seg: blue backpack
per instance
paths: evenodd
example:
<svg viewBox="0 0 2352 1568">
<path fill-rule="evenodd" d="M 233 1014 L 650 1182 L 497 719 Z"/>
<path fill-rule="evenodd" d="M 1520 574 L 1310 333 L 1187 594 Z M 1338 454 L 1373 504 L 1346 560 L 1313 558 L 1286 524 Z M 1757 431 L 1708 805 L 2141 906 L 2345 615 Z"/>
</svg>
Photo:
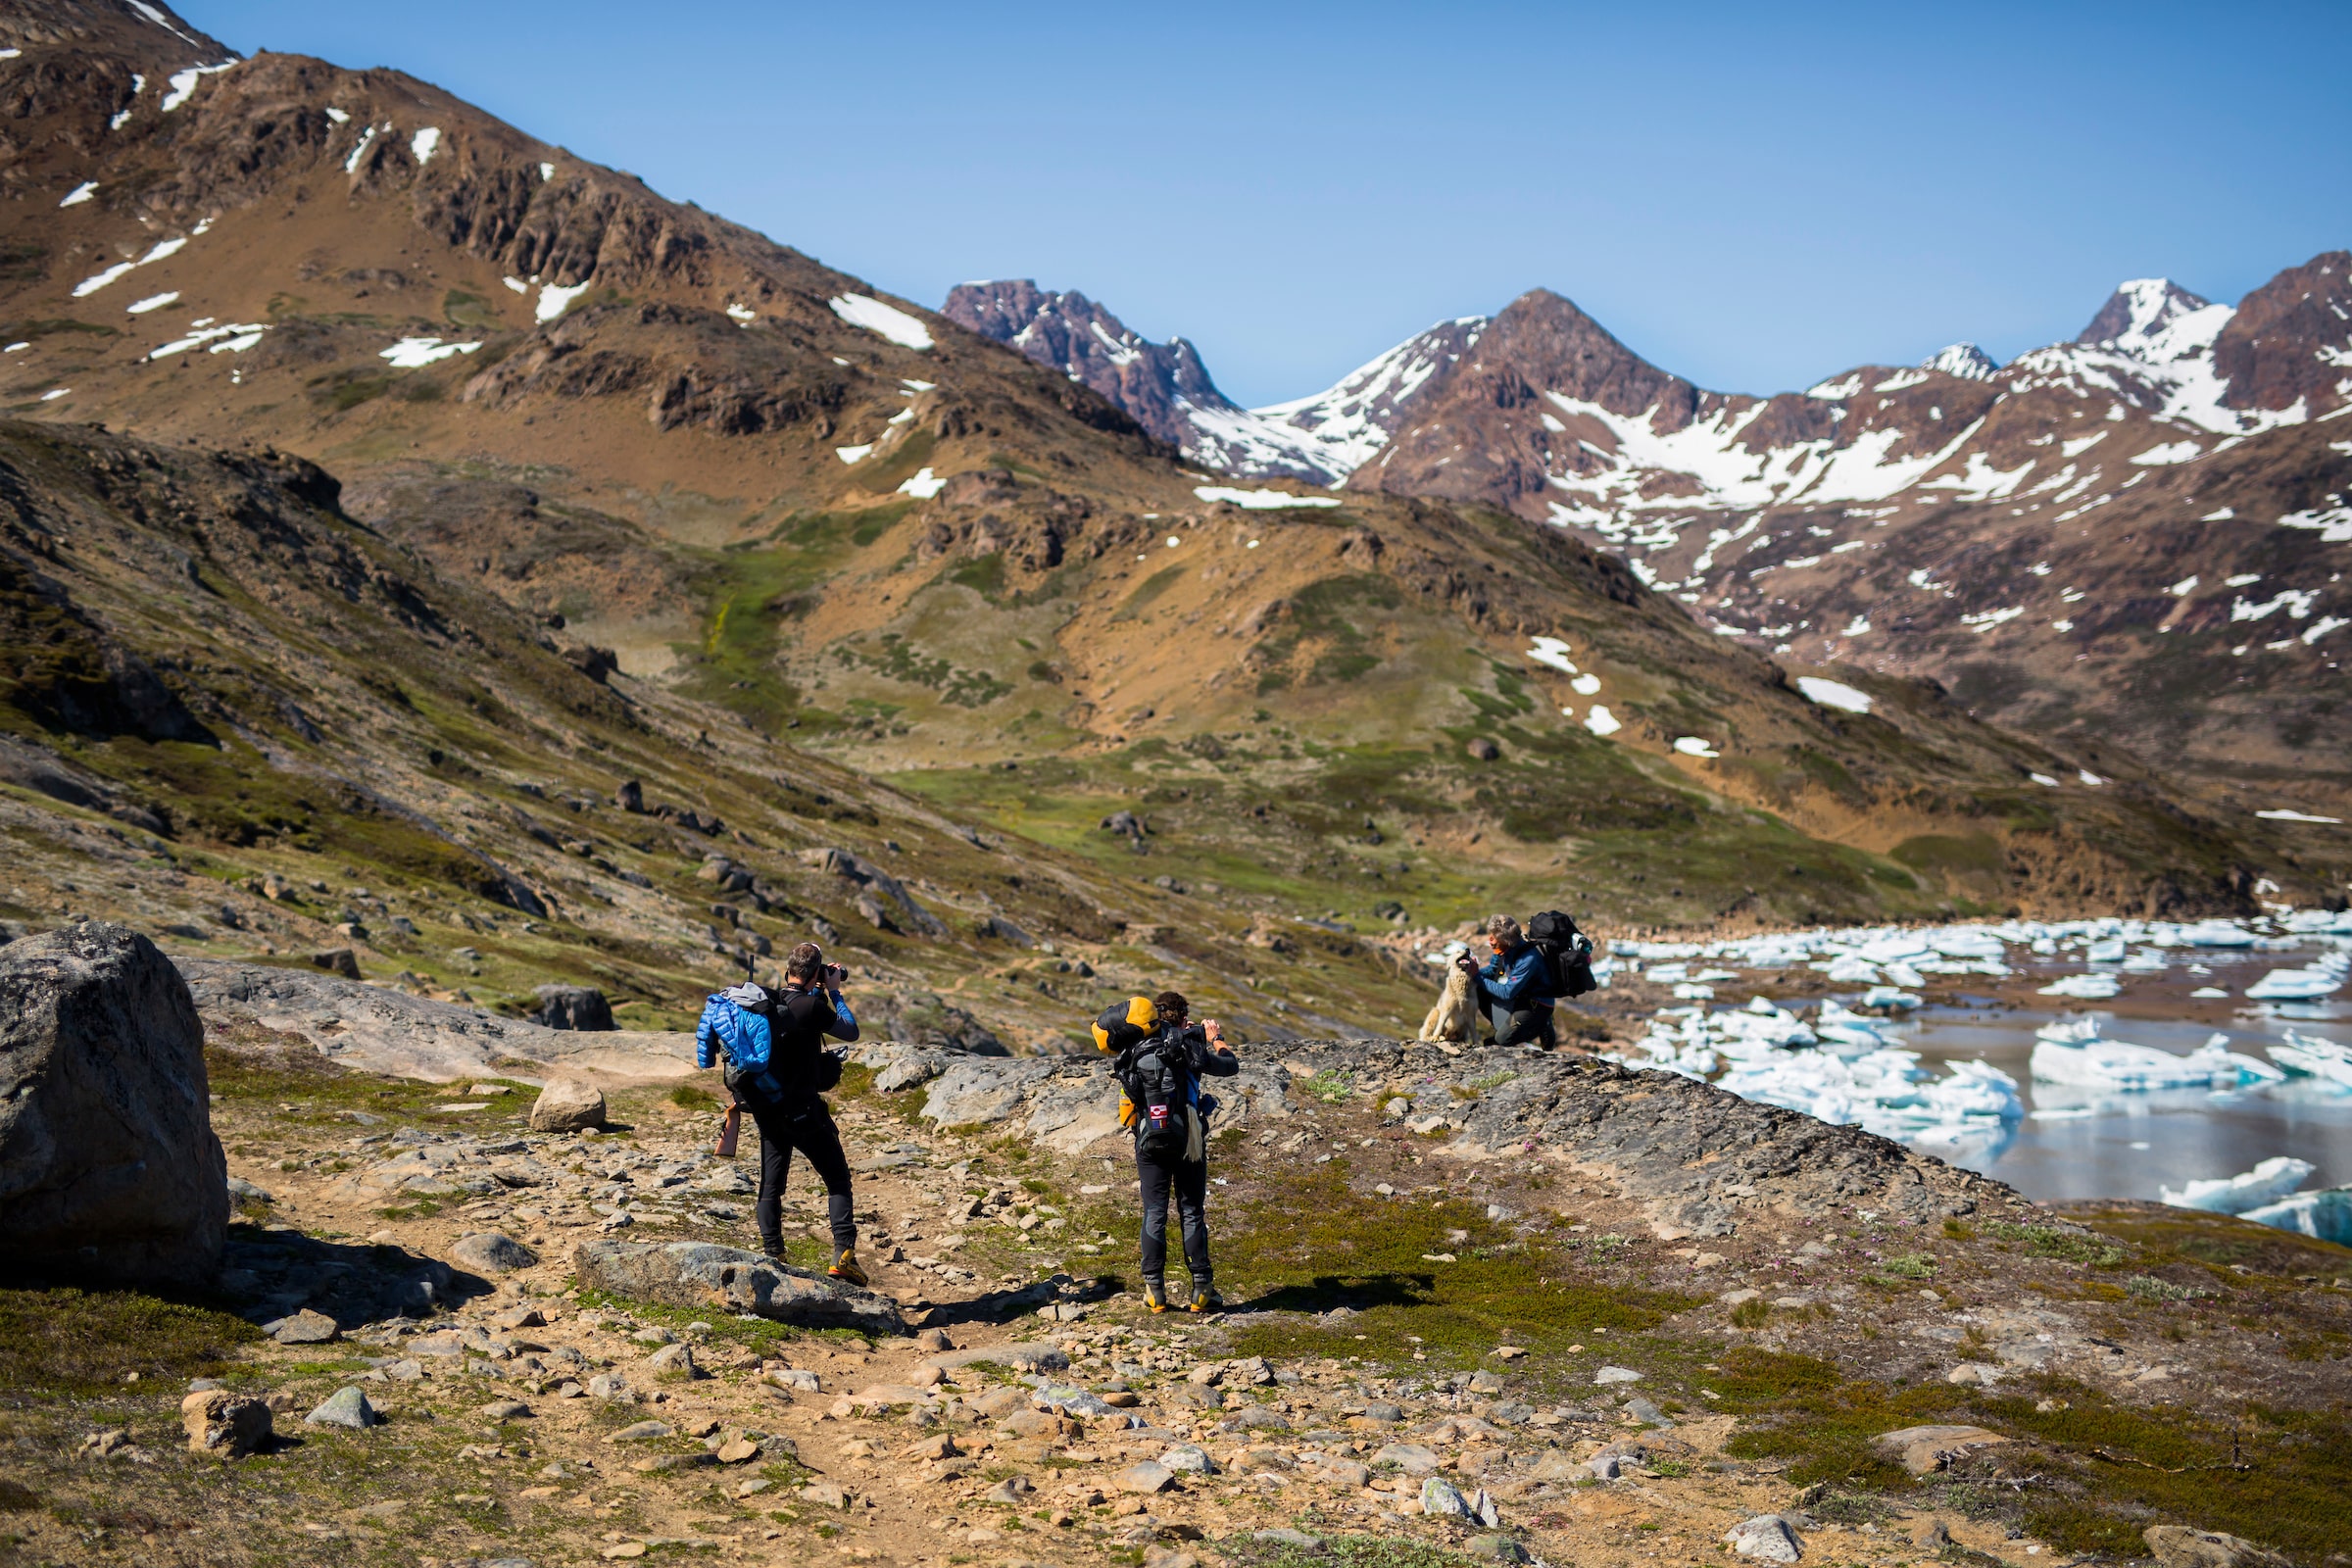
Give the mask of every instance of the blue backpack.
<svg viewBox="0 0 2352 1568">
<path fill-rule="evenodd" d="M 750 1098 L 771 1102 L 783 1099 L 785 1091 L 770 1065 L 772 1031 L 767 1019 L 749 1013 L 721 994 L 708 996 L 697 1033 L 714 1043 L 724 1058 L 722 1081 L 740 1099 Z"/>
</svg>

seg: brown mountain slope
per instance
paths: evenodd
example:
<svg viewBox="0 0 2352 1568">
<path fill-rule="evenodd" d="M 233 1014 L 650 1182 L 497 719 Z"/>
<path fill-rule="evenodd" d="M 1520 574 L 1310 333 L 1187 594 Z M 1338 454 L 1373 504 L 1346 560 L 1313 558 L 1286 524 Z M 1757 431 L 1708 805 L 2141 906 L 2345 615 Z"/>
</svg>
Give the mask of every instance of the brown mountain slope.
<svg viewBox="0 0 2352 1568">
<path fill-rule="evenodd" d="M 1864 917 L 1948 906 L 2235 907 L 2263 873 L 2295 882 L 2266 826 L 2219 827 L 2090 744 L 2064 759 L 1980 727 L 1925 690 L 1888 684 L 1866 719 L 1804 703 L 1766 660 L 1735 651 L 1583 548 L 1532 541 L 1494 518 L 1379 497 L 1268 512 L 1278 493 L 1222 497 L 1095 393 L 945 320 L 894 303 L 794 252 L 573 159 L 407 77 L 270 55 L 193 80 L 168 111 L 151 89 L 91 103 L 59 85 L 104 74 L 95 44 L 49 41 L 0 66 L 24 260 L 1 302 L 28 347 L 4 362 L 24 412 L 196 442 L 266 439 L 329 465 L 364 521 L 572 638 L 617 650 L 619 668 L 812 747 L 1131 872 L 1130 844 L 1233 896 L 1207 909 L 1395 911 L 1449 922 L 1467 906 L 1566 897 L 1611 920 Z M 1657 372 L 1605 361 L 1606 336 L 1552 310 L 1506 334 L 1561 359 L 1594 397 L 1635 400 Z M 1162 809 L 1142 836 L 1095 831 L 1123 803 Z M 2030 775 L 2072 777 L 2078 761 L 2120 783 L 2047 793 Z"/>
</svg>

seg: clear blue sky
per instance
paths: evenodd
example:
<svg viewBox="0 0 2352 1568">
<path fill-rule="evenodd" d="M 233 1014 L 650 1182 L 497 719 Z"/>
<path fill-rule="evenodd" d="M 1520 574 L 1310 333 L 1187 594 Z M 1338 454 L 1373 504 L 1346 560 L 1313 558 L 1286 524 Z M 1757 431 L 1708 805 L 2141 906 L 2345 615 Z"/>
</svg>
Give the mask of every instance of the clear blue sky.
<svg viewBox="0 0 2352 1568">
<path fill-rule="evenodd" d="M 1565 293 L 1650 360 L 1715 389 L 1764 392 L 1803 386 L 1857 362 L 1908 362 L 1964 337 L 2004 358 L 2080 330 L 2118 280 L 2160 273 L 2222 300 L 2352 236 L 2352 4 L 1844 5 L 1224 4 L 805 5 L 717 0 L 319 4 L 318 0 L 186 0 L 189 19 L 245 53 L 265 47 L 411 72 L 583 157 L 611 164 L 927 306 L 959 280 L 1019 275 L 1090 293 L 1150 337 L 1191 336 L 1227 394 L 1250 404 L 1306 394 L 1436 318 L 1494 310 L 1535 285 Z"/>
</svg>

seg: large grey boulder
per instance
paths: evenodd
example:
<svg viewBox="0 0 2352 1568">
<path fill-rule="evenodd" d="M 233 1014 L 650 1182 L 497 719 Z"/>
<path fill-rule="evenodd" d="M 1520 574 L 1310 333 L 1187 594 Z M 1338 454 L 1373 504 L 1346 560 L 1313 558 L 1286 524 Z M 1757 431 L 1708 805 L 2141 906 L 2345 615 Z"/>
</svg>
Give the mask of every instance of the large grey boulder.
<svg viewBox="0 0 2352 1568">
<path fill-rule="evenodd" d="M 704 1243 L 636 1244 L 600 1240 L 581 1244 L 574 1254 L 579 1286 L 632 1298 L 690 1308 L 709 1308 L 751 1314 L 801 1326 L 854 1328 L 876 1334 L 900 1335 L 906 1331 L 897 1303 L 884 1296 L 793 1268 L 752 1251 Z"/>
<path fill-rule="evenodd" d="M 16 1275 L 69 1277 L 105 1283 L 210 1285 L 220 1266 L 230 1206 L 223 1152 L 211 1127 L 202 1026 L 188 987 L 171 961 L 146 938 L 119 924 L 88 922 L 0 947 L 0 1264 Z"/>
<path fill-rule="evenodd" d="M 551 1029 L 592 1032 L 615 1031 L 616 1027 L 609 1002 L 600 989 L 564 984 L 550 984 L 537 987 L 536 996 L 541 1005 L 531 1016 L 531 1020 Z"/>
</svg>

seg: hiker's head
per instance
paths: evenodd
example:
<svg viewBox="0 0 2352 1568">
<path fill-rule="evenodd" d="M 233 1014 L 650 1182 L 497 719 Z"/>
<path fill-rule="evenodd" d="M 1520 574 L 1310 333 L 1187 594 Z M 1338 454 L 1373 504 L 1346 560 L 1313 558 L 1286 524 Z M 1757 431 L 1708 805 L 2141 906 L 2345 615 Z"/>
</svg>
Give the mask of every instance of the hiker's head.
<svg viewBox="0 0 2352 1568">
<path fill-rule="evenodd" d="M 822 950 L 814 943 L 804 943 L 795 947 L 786 958 L 784 972 L 787 984 L 807 987 L 816 983 L 825 968 Z"/>
<path fill-rule="evenodd" d="M 1181 993 L 1166 991 L 1155 996 L 1152 1001 L 1157 1024 L 1162 1027 L 1180 1027 L 1189 1021 L 1189 1002 Z"/>
<path fill-rule="evenodd" d="M 1515 951 L 1524 940 L 1519 924 L 1514 917 L 1503 913 L 1497 913 L 1489 917 L 1484 926 L 1485 935 L 1490 946 L 1497 955 L 1506 955 Z"/>
</svg>

